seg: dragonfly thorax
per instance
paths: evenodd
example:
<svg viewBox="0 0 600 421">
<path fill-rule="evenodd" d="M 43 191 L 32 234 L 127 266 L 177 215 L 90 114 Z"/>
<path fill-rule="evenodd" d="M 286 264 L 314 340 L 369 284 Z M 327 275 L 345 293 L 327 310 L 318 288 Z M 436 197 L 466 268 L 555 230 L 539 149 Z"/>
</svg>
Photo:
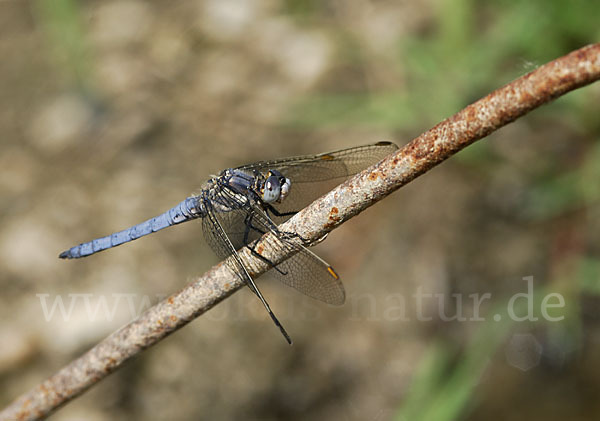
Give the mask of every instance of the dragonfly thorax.
<svg viewBox="0 0 600 421">
<path fill-rule="evenodd" d="M 291 180 L 282 175 L 278 170 L 269 170 L 266 174 L 258 171 L 249 172 L 243 169 L 227 169 L 218 176 L 210 180 L 208 184 L 204 189 L 210 197 L 211 192 L 219 195 L 219 189 L 224 188 L 236 195 L 238 200 L 243 203 L 257 201 L 261 201 L 268 204 L 275 203 L 280 203 L 289 195 L 291 184 Z"/>
</svg>

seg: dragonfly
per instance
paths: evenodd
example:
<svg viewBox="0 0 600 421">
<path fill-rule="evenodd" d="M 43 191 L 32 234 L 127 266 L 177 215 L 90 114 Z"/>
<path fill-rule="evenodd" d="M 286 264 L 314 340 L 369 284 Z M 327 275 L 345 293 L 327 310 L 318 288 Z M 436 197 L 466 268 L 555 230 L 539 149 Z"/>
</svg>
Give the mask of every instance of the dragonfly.
<svg viewBox="0 0 600 421">
<path fill-rule="evenodd" d="M 299 156 L 258 162 L 224 170 L 204 183 L 199 193 L 189 197 L 160 215 L 121 231 L 77 245 L 61 253 L 59 257 L 63 259 L 73 259 L 85 257 L 137 239 L 168 227 L 192 220 L 201 219 L 204 239 L 219 258 L 225 259 L 230 268 L 250 289 L 260 300 L 274 323 L 291 346 L 292 340 L 270 307 L 237 251 L 245 247 L 249 248 L 253 255 L 267 263 L 270 268 L 268 272 L 287 285 L 312 298 L 334 305 L 342 305 L 345 300 L 345 291 L 339 276 L 330 265 L 307 248 L 311 245 L 292 233 L 284 232 L 277 227 L 319 197 L 352 175 L 379 161 L 396 150 L 397 146 L 390 142 L 379 142 L 374 144 L 348 148 L 321 154 Z M 278 240 L 276 246 L 291 257 L 275 265 L 255 250 L 254 246 L 260 237 L 268 232 L 273 233 Z"/>
</svg>

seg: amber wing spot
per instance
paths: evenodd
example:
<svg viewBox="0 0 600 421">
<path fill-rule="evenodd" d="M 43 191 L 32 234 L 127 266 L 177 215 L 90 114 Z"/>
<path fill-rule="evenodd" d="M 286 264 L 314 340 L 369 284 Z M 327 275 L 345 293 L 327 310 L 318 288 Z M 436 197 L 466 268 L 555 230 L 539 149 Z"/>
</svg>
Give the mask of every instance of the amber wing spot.
<svg viewBox="0 0 600 421">
<path fill-rule="evenodd" d="M 328 266 L 327 269 L 331 276 L 337 280 L 339 279 L 339 276 L 331 266 Z"/>
<path fill-rule="evenodd" d="M 333 156 L 329 154 L 326 154 L 320 157 L 322 158 L 320 159 L 325 160 L 333 160 L 335 159 L 334 156 Z"/>
</svg>

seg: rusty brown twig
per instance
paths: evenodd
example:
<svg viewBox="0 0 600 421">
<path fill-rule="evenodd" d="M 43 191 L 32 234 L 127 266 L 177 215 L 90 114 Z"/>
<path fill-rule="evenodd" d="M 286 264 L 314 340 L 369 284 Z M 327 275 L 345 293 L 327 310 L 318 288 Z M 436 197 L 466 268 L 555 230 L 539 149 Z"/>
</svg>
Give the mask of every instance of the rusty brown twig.
<svg viewBox="0 0 600 421">
<path fill-rule="evenodd" d="M 349 180 L 313 203 L 284 224 L 282 230 L 296 232 L 306 239 L 315 241 L 339 225 L 467 146 L 541 105 L 570 91 L 600 79 L 600 44 L 594 44 L 575 51 L 549 63 L 495 91 L 429 130 L 383 161 Z M 222 262 L 178 292 L 148 310 L 137 319 L 109 336 L 82 356 L 39 385 L 17 399 L 0 413 L 0 420 L 37 419 L 44 417 L 80 394 L 118 368 L 126 361 L 202 314 L 241 287 L 241 283 Z M 248 253 L 241 253 L 256 275 L 264 273 L 268 268 L 264 263 L 255 259 Z M 276 263 L 288 256 L 276 256 L 269 250 L 268 243 L 275 240 L 268 234 L 261 240 L 265 256 Z"/>
</svg>

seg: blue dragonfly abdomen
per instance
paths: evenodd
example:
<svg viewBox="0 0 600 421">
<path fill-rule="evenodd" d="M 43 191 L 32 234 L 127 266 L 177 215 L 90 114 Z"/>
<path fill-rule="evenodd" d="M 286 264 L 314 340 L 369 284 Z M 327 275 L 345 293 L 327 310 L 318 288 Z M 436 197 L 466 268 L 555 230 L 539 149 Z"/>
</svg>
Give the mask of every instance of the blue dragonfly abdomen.
<svg viewBox="0 0 600 421">
<path fill-rule="evenodd" d="M 174 207 L 160 215 L 121 231 L 77 245 L 61 253 L 59 257 L 65 259 L 71 259 L 84 257 L 134 240 L 165 228 L 202 216 L 200 207 L 198 205 L 198 197 L 192 196 L 187 198 Z"/>
</svg>

